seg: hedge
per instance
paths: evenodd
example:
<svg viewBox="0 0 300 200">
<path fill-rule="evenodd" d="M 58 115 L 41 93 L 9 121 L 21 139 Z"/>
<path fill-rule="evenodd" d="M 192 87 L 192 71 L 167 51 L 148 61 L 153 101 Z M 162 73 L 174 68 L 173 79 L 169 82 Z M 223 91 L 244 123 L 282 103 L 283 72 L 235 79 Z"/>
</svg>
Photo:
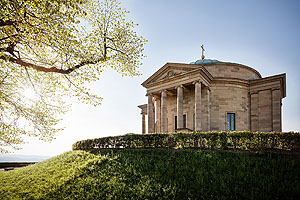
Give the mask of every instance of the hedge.
<svg viewBox="0 0 300 200">
<path fill-rule="evenodd" d="M 166 148 L 185 149 L 189 148 L 206 149 L 223 149 L 246 150 L 280 150 L 300 152 L 300 132 L 252 132 L 246 131 L 238 132 L 234 131 L 232 132 L 203 132 L 181 133 L 171 133 L 163 134 L 165 133 L 143 134 L 145 135 L 137 134 L 130 134 L 118 136 L 113 136 L 79 141 L 73 144 L 72 149 L 75 150 L 85 150 L 87 151 L 95 149 L 111 148 L 115 149 L 126 148 Z"/>
</svg>

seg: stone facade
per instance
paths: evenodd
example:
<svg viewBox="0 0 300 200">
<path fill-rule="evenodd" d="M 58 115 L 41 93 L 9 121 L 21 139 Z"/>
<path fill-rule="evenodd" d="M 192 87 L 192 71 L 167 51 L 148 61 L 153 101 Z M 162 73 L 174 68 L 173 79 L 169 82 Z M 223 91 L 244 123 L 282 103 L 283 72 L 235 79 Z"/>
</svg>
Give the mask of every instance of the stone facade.
<svg viewBox="0 0 300 200">
<path fill-rule="evenodd" d="M 215 60 L 209 63 L 210 60 L 201 60 L 194 64 L 167 63 L 144 82 L 142 84 L 147 90 L 148 104 L 140 105 L 142 117 L 142 132 L 146 133 L 146 116 L 147 114 L 148 133 L 161 132 L 190 131 L 216 131 L 233 130 L 240 131 L 244 130 L 269 132 L 270 131 L 280 132 L 282 130 L 281 121 L 281 110 L 282 100 L 286 95 L 286 75 L 282 74 L 269 77 L 262 78 L 259 72 L 247 66 L 239 64 L 220 62 Z"/>
</svg>

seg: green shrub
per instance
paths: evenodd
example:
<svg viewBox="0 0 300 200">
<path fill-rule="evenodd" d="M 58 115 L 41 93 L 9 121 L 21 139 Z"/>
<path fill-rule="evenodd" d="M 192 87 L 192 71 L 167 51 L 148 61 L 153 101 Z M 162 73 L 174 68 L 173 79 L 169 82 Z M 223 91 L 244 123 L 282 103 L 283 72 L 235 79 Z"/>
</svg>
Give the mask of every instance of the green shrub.
<svg viewBox="0 0 300 200">
<path fill-rule="evenodd" d="M 106 148 L 178 148 L 216 149 L 256 150 L 276 150 L 295 151 L 300 152 L 300 133 L 288 132 L 279 133 L 275 132 L 265 133 L 267 132 L 254 132 L 245 131 L 241 132 L 199 132 L 185 133 L 153 134 L 146 134 L 142 135 L 136 134 L 129 134 L 125 135 L 91 139 L 79 141 L 73 144 L 73 150 L 88 150 Z"/>
</svg>

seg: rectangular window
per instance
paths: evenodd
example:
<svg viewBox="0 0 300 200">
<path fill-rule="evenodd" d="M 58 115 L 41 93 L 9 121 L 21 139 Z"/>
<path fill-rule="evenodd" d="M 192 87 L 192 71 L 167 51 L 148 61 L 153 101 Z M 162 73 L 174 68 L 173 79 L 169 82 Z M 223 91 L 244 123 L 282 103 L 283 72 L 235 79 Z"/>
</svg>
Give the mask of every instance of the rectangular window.
<svg viewBox="0 0 300 200">
<path fill-rule="evenodd" d="M 183 115 L 183 128 L 186 128 L 186 115 Z M 177 128 L 177 116 L 175 116 L 175 131 Z"/>
<path fill-rule="evenodd" d="M 235 113 L 227 113 L 227 130 L 232 131 L 236 130 L 235 129 Z"/>
</svg>

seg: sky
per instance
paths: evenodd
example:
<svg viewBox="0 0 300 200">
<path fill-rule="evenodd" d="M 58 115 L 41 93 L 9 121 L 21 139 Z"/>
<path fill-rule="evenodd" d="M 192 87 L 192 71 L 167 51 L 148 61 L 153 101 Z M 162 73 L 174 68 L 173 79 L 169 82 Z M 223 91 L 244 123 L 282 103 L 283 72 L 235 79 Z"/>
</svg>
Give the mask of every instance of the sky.
<svg viewBox="0 0 300 200">
<path fill-rule="evenodd" d="M 130 11 L 129 18 L 140 25 L 136 28 L 137 33 L 148 40 L 144 53 L 147 57 L 143 61 L 140 71 L 143 75 L 136 77 L 122 77 L 115 71 L 108 69 L 100 76 L 100 80 L 91 85 L 92 91 L 104 98 L 102 104 L 98 108 L 78 102 L 74 99 L 69 101 L 72 105 L 72 111 L 64 115 L 61 124 L 65 129 L 57 135 L 56 139 L 49 143 L 43 142 L 33 138 L 27 139 L 28 143 L 21 146 L 23 150 L 17 150 L 14 154 L 55 156 L 72 149 L 72 144 L 79 140 L 132 133 L 142 133 L 140 109 L 136 106 L 147 103 L 146 91 L 140 84 L 167 62 L 188 63 L 201 59 L 201 44 L 206 48 L 205 55 L 207 59 L 215 59 L 222 61 L 244 64 L 253 68 L 260 72 L 263 77 L 286 73 L 287 96 L 283 99 L 282 116 L 283 131 L 295 131 L 300 132 L 300 84 L 299 80 L 300 74 L 300 1 L 284 0 L 191 0 L 123 0 L 123 7 Z"/>
</svg>

